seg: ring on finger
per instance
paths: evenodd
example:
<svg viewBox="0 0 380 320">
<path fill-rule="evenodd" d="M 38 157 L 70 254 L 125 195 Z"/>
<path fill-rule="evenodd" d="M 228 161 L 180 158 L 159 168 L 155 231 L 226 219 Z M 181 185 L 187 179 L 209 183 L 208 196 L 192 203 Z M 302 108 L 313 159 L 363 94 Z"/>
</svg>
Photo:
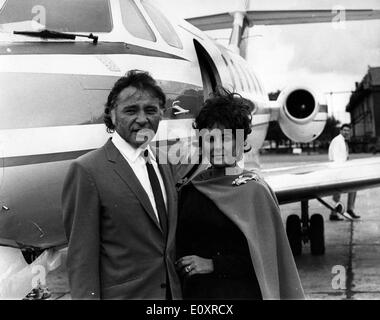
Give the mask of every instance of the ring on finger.
<svg viewBox="0 0 380 320">
<path fill-rule="evenodd" d="M 190 272 L 191 270 L 191 266 L 190 265 L 185 268 L 186 272 Z"/>
</svg>

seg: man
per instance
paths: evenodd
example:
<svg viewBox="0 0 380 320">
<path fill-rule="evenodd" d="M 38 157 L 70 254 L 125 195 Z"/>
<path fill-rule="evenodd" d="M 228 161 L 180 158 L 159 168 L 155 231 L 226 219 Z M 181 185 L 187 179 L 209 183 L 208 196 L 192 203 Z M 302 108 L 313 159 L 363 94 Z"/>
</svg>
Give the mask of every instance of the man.
<svg viewBox="0 0 380 320">
<path fill-rule="evenodd" d="M 328 152 L 329 160 L 339 163 L 342 163 L 348 160 L 349 156 L 349 151 L 348 142 L 350 138 L 351 128 L 350 124 L 343 124 L 340 129 L 340 134 L 338 135 L 331 141 Z M 347 214 L 352 218 L 356 219 L 361 217 L 354 213 L 354 209 L 356 196 L 356 192 L 349 192 L 347 200 Z M 344 220 L 333 210 L 330 215 L 330 220 L 335 221 L 339 221 Z M 341 196 L 340 192 L 333 195 L 333 200 L 338 207 Z"/>
<path fill-rule="evenodd" d="M 175 255 L 174 239 L 177 220 L 177 197 L 174 180 L 168 165 L 158 164 L 155 155 L 147 145 L 156 132 L 163 113 L 166 97 L 149 73 L 134 70 L 118 80 L 110 92 L 104 113 L 104 119 L 108 132 L 114 132 L 113 136 L 104 146 L 81 157 L 72 163 L 64 183 L 62 202 L 64 224 L 68 240 L 68 250 L 67 263 L 72 299 L 181 299 L 180 284 L 174 267 Z"/>
</svg>

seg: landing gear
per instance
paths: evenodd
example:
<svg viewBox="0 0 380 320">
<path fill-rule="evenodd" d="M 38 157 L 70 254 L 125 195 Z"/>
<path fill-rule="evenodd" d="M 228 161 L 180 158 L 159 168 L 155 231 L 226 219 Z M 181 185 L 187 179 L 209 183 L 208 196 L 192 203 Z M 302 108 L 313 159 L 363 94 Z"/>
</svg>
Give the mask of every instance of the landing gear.
<svg viewBox="0 0 380 320">
<path fill-rule="evenodd" d="M 286 226 L 286 231 L 290 246 L 292 250 L 293 255 L 296 256 L 301 254 L 302 252 L 302 239 L 301 222 L 300 218 L 297 215 L 293 214 L 294 215 L 290 215 L 287 219 Z"/>
<path fill-rule="evenodd" d="M 312 255 L 323 255 L 325 252 L 324 225 L 324 221 L 322 215 L 318 214 L 313 214 L 309 220 L 308 201 L 301 201 L 301 219 L 296 215 L 290 215 L 287 219 L 286 226 L 286 230 L 289 242 L 292 252 L 294 256 L 300 255 L 302 252 L 302 242 L 306 243 L 310 241 L 310 247 Z"/>
<path fill-rule="evenodd" d="M 311 254 L 314 255 L 323 255 L 325 252 L 324 226 L 323 216 L 319 214 L 315 214 L 311 216 L 310 223 L 309 237 L 310 239 L 310 246 Z"/>
</svg>

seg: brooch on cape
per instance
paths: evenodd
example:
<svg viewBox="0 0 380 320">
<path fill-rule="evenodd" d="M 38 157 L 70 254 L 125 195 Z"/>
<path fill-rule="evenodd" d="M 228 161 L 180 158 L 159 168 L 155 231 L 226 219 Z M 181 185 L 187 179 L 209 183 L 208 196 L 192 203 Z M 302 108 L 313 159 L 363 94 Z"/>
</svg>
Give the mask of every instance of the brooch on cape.
<svg viewBox="0 0 380 320">
<path fill-rule="evenodd" d="M 232 185 L 238 186 L 242 184 L 244 184 L 248 183 L 246 182 L 251 180 L 258 181 L 258 175 L 254 173 L 249 173 L 251 174 L 245 174 L 241 175 L 232 182 Z"/>
</svg>

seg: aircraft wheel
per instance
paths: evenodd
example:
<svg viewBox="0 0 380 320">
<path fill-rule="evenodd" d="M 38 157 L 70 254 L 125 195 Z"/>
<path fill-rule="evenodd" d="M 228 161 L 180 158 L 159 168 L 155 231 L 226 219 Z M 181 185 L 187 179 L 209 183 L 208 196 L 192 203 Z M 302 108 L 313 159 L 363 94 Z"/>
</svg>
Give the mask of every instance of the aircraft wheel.
<svg viewBox="0 0 380 320">
<path fill-rule="evenodd" d="M 324 226 L 324 221 L 322 215 L 318 214 L 315 214 L 311 216 L 310 223 L 310 244 L 311 254 L 316 255 L 323 255 L 325 252 Z"/>
<path fill-rule="evenodd" d="M 302 240 L 301 223 L 300 219 L 297 215 L 293 214 L 288 217 L 286 223 L 286 231 L 290 246 L 292 250 L 292 252 L 294 256 L 301 255 L 302 251 Z"/>
</svg>

